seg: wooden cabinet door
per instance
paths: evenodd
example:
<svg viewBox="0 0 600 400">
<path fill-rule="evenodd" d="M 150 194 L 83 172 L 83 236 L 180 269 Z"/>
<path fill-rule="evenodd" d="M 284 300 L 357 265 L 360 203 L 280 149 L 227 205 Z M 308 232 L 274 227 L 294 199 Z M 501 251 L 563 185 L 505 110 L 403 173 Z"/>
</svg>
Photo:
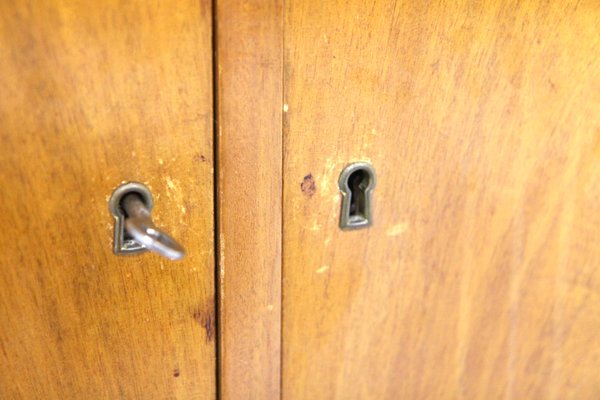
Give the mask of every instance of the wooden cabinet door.
<svg viewBox="0 0 600 400">
<path fill-rule="evenodd" d="M 213 226 L 213 183 L 211 5 L 209 1 L 38 1 L 14 0 L 0 3 L 0 399 L 215 398 L 216 385 Z M 154 196 L 154 220 L 188 248 L 185 260 L 174 263 L 150 253 L 127 258 L 112 254 L 113 219 L 106 205 L 111 193 L 123 181 L 139 181 L 147 184 Z"/>
<path fill-rule="evenodd" d="M 283 171 L 282 398 L 287 399 L 600 399 L 600 3 L 596 1 L 351 1 L 342 3 L 291 0 L 284 3 L 284 154 Z M 372 162 L 379 180 L 373 194 L 374 224 L 369 228 L 342 232 L 338 226 L 341 198 L 336 180 L 347 163 L 364 160 Z"/>
</svg>

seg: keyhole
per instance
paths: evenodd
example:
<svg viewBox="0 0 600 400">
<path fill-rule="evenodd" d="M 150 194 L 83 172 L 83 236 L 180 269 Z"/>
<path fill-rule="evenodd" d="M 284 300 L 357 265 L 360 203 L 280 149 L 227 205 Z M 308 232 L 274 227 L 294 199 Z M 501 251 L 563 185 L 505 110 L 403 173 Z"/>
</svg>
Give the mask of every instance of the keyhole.
<svg viewBox="0 0 600 400">
<path fill-rule="evenodd" d="M 350 205 L 349 216 L 352 221 L 357 219 L 364 218 L 366 214 L 365 209 L 365 191 L 368 186 L 369 180 L 369 176 L 363 170 L 359 169 L 352 173 L 349 178 L 350 198 Z"/>
<path fill-rule="evenodd" d="M 370 164 L 363 162 L 349 164 L 340 175 L 339 186 L 343 194 L 342 207 L 340 219 L 340 227 L 343 229 L 351 229 L 368 226 L 372 223 L 371 200 L 371 193 L 375 185 L 375 172 Z"/>
<path fill-rule="evenodd" d="M 115 189 L 109 200 L 109 209 L 114 218 L 114 237 L 113 250 L 115 254 L 126 254 L 146 251 L 146 248 L 131 237 L 124 228 L 124 221 L 127 216 L 122 204 L 124 198 L 129 195 L 134 194 L 140 198 L 149 210 L 152 210 L 153 202 L 152 196 L 148 188 L 143 184 L 136 182 L 129 182 L 121 185 Z"/>
</svg>

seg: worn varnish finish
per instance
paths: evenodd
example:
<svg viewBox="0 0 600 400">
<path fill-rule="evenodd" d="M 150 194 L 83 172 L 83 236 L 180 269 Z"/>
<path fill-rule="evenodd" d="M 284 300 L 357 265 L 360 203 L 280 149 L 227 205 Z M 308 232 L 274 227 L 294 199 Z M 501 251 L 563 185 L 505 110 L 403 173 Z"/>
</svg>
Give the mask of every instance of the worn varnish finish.
<svg viewBox="0 0 600 400">
<path fill-rule="evenodd" d="M 293 0 L 285 2 L 284 226 L 283 305 L 283 397 L 287 399 L 509 398 L 600 399 L 600 295 L 600 5 L 597 1 L 461 2 L 363 1 L 340 4 Z M 337 227 L 341 200 L 336 179 L 347 162 L 370 160 L 377 171 L 378 183 L 374 193 L 374 224 L 371 229 L 343 232 Z"/>
<path fill-rule="evenodd" d="M 68 2 L 56 0 L 32 3 L 18 0 L 0 3 L 0 254 L 0 398 L 88 399 L 145 398 L 215 399 L 215 364 L 212 144 L 211 2 L 184 1 L 165 3 L 139 1 Z M 188 247 L 188 255 L 183 262 L 171 262 L 151 254 L 127 258 L 112 255 L 113 220 L 106 205 L 112 189 L 124 180 L 138 180 L 150 186 L 156 200 L 153 215 L 157 223 Z"/>
<path fill-rule="evenodd" d="M 222 399 L 278 399 L 280 391 L 281 265 L 282 131 L 282 2 L 218 0 L 216 4 L 217 36 L 217 68 L 218 160 L 219 304 L 220 391 Z"/>
</svg>

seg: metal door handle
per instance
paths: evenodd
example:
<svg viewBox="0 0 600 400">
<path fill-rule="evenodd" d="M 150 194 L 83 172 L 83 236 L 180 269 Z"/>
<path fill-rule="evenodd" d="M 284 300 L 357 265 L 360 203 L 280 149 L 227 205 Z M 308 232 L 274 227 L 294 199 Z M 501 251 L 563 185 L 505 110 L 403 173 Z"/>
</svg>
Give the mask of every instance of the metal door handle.
<svg viewBox="0 0 600 400">
<path fill-rule="evenodd" d="M 116 254 L 129 254 L 149 250 L 167 258 L 174 260 L 184 258 L 185 250 L 177 241 L 154 225 L 151 217 L 152 197 L 147 187 L 140 183 L 132 182 L 121 185 L 114 191 L 109 203 L 109 208 L 115 219 L 115 237 L 114 250 Z"/>
</svg>

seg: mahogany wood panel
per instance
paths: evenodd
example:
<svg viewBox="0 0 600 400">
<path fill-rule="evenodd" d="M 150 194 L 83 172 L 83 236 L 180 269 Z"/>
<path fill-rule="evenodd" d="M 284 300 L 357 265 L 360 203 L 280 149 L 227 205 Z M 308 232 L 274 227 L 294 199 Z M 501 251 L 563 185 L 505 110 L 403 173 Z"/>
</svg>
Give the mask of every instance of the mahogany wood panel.
<svg viewBox="0 0 600 400">
<path fill-rule="evenodd" d="M 220 396 L 224 399 L 278 399 L 280 390 L 281 268 L 282 168 L 282 2 L 217 0 L 216 5 L 217 39 L 217 95 L 218 197 L 219 263 L 219 322 Z"/>
<path fill-rule="evenodd" d="M 211 1 L 71 1 L 51 0 L 36 2 L 18 0 L 0 2 L 0 366 L 0 399 L 112 399 L 215 398 L 216 379 L 214 275 Z M 120 182 L 131 180 L 143 181 L 151 188 L 155 201 L 153 219 L 187 247 L 188 254 L 182 262 L 171 262 L 151 254 L 121 258 L 112 254 L 113 219 L 106 206 L 110 193 Z"/>
<path fill-rule="evenodd" d="M 284 11 L 284 180 L 282 392 L 283 399 L 600 399 L 600 107 L 600 4 L 597 0 L 567 1 L 365 1 L 335 2 L 287 0 Z M 370 229 L 342 232 L 338 227 L 341 196 L 336 183 L 347 162 L 369 160 L 377 172 L 378 183 L 374 193 L 374 224 Z"/>
</svg>

